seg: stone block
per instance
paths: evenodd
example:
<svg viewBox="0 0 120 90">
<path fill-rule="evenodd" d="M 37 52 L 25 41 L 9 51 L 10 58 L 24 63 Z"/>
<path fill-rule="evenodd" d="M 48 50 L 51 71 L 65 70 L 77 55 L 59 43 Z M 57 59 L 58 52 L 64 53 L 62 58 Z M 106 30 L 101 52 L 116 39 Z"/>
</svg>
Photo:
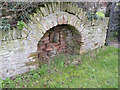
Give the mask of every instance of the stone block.
<svg viewBox="0 0 120 90">
<path fill-rule="evenodd" d="M 40 41 L 44 41 L 45 42 L 49 40 L 49 37 L 45 37 Z"/>
<path fill-rule="evenodd" d="M 38 18 L 41 19 L 44 17 L 40 10 L 38 9 L 36 10 Z"/>
<path fill-rule="evenodd" d="M 51 4 L 47 4 L 49 12 L 49 14 L 52 14 L 53 13 L 52 6 Z"/>
<path fill-rule="evenodd" d="M 50 15 L 49 18 L 51 19 L 53 26 L 57 26 L 58 25 L 57 18 L 56 14 L 52 14 L 54 15 Z"/>
<path fill-rule="evenodd" d="M 63 13 L 63 24 L 67 24 L 68 22 L 68 13 Z"/>
<path fill-rule="evenodd" d="M 57 12 L 56 7 L 56 3 L 54 1 L 52 4 L 52 9 L 55 14 Z"/>
<path fill-rule="evenodd" d="M 50 29 L 50 26 L 48 22 L 47 23 L 47 18 L 43 18 L 40 23 L 41 23 L 43 27 L 44 27 L 46 31 Z"/>
<path fill-rule="evenodd" d="M 29 32 L 33 30 L 32 26 L 33 27 L 34 26 L 30 23 L 28 23 L 25 28 L 29 31 Z"/>
<path fill-rule="evenodd" d="M 67 2 L 61 2 L 60 5 L 60 9 L 61 11 L 65 11 L 66 10 L 68 6 Z"/>
<path fill-rule="evenodd" d="M 17 39 L 20 39 L 22 36 L 22 34 L 21 30 L 16 29 Z"/>
<path fill-rule="evenodd" d="M 78 16 L 80 14 L 81 10 L 81 8 L 77 8 L 75 15 Z"/>
<path fill-rule="evenodd" d="M 82 16 L 83 10 L 81 7 L 79 10 L 78 17 L 82 20 L 83 20 Z"/>
<path fill-rule="evenodd" d="M 36 31 L 31 31 L 28 37 L 34 40 L 40 41 L 39 40 L 41 39 L 41 35 L 35 32 Z"/>
<path fill-rule="evenodd" d="M 34 20 L 33 19 L 32 13 L 31 15 L 29 15 L 30 20 Z"/>
<path fill-rule="evenodd" d="M 67 5 L 68 6 L 66 10 L 69 12 L 72 12 L 73 9 L 72 4 L 70 1 Z"/>
<path fill-rule="evenodd" d="M 78 20 L 76 23 L 75 27 L 80 31 L 81 24 L 82 24 L 81 20 Z"/>
<path fill-rule="evenodd" d="M 40 7 L 40 10 L 44 17 L 48 15 L 49 15 L 49 11 L 48 11 L 47 7 Z"/>
<path fill-rule="evenodd" d="M 60 12 L 60 2 L 59 2 L 57 3 L 56 4 L 56 12 Z"/>
<path fill-rule="evenodd" d="M 57 18 L 57 21 L 59 25 L 63 24 L 63 13 L 58 13 L 56 14 Z"/>
<path fill-rule="evenodd" d="M 39 25 L 34 25 L 34 31 L 36 33 L 37 36 L 42 37 L 42 35 L 46 32 L 45 29 L 39 28 L 37 26 Z M 40 25 L 40 24 L 39 24 Z"/>
<path fill-rule="evenodd" d="M 17 32 L 15 28 L 13 28 L 13 40 L 17 39 L 17 33 L 16 35 Z"/>
<path fill-rule="evenodd" d="M 68 14 L 68 20 L 67 24 L 70 24 L 72 15 L 70 14 Z"/>
<path fill-rule="evenodd" d="M 4 30 L 0 30 L 0 41 L 2 41 L 2 31 Z"/>
<path fill-rule="evenodd" d="M 81 16 L 77 16 L 82 20 L 84 21 L 89 19 L 87 17 L 86 15 L 86 12 L 82 11 L 82 12 Z"/>
<path fill-rule="evenodd" d="M 74 3 L 72 5 L 73 8 L 72 13 L 76 14 L 78 9 L 78 4 Z"/>
<path fill-rule="evenodd" d="M 9 30 L 9 37 L 8 35 L 10 41 L 11 39 L 12 41 L 12 35 L 11 31 L 13 30 Z"/>
<path fill-rule="evenodd" d="M 24 34 L 28 35 L 29 33 L 29 31 L 25 28 L 22 29 L 22 33 L 23 35 L 21 36 L 25 37 L 23 36 Z"/>
<path fill-rule="evenodd" d="M 40 23 L 35 26 L 44 34 L 46 31 L 46 30 L 41 23 Z"/>
<path fill-rule="evenodd" d="M 71 17 L 71 21 L 68 23 L 71 25 L 76 26 L 76 24 L 79 19 L 75 16 L 72 15 Z"/>
<path fill-rule="evenodd" d="M 47 20 L 46 20 L 50 27 L 50 28 L 54 27 L 53 21 L 54 22 L 50 17 L 46 17 Z"/>
<path fill-rule="evenodd" d="M 36 21 L 38 20 L 34 17 L 33 18 L 29 24 L 37 24 L 41 21 Z"/>
</svg>

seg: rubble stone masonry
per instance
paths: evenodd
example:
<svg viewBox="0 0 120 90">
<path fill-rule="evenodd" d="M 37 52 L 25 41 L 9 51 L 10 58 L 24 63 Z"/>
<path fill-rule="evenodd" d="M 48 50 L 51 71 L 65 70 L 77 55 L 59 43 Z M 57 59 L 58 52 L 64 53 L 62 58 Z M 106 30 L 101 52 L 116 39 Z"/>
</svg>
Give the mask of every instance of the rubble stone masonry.
<svg viewBox="0 0 120 90">
<path fill-rule="evenodd" d="M 48 56 L 53 56 L 58 52 L 62 52 L 60 51 L 66 52 L 71 50 L 67 50 L 66 45 L 70 45 L 74 46 L 75 43 L 73 44 L 72 38 L 75 38 L 76 34 L 71 32 L 71 30 L 72 30 L 78 33 L 79 39 L 77 36 L 77 41 L 75 42 L 81 42 L 80 43 L 76 45 L 80 46 L 80 48 L 78 48 L 80 54 L 85 53 L 92 50 L 96 48 L 104 45 L 105 43 L 107 28 L 108 18 L 103 18 L 103 20 L 99 19 L 90 21 L 87 19 L 86 12 L 82 10 L 84 9 L 78 7 L 77 4 L 67 3 L 51 3 L 43 5 L 46 7 L 38 7 L 37 12 L 30 15 L 31 19 L 29 23 L 25 25 L 27 26 L 21 30 L 14 29 L 12 30 L 6 31 L 7 33 L 2 32 L 4 31 L 0 31 L 0 78 L 5 79 L 6 77 L 10 77 L 27 72 L 32 69 L 36 69 L 37 68 L 37 64 L 27 66 L 26 63 L 33 62 L 33 63 L 36 61 L 35 56 L 44 56 L 40 53 L 36 53 L 40 50 L 46 51 Z M 68 33 L 68 37 L 67 35 L 65 40 L 64 38 L 64 34 L 62 33 Z M 64 25 L 63 29 L 61 29 L 57 26 L 60 26 Z M 56 31 L 51 29 L 54 28 L 57 27 Z M 69 28 L 65 29 L 65 24 L 68 28 L 69 25 Z M 71 44 L 66 43 L 68 40 Z M 54 50 L 58 50 L 54 52 L 53 53 Z"/>
</svg>

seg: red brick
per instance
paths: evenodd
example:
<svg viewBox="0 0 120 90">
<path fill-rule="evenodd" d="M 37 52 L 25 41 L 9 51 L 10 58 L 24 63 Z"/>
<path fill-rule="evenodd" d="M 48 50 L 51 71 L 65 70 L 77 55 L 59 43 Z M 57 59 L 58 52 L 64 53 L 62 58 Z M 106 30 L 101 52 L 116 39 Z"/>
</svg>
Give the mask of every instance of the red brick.
<svg viewBox="0 0 120 90">
<path fill-rule="evenodd" d="M 47 43 L 46 46 L 49 47 L 53 44 L 51 43 Z"/>
<path fill-rule="evenodd" d="M 49 41 L 44 41 L 44 45 L 45 44 L 49 43 Z"/>
<path fill-rule="evenodd" d="M 59 43 L 52 43 L 50 44 L 54 46 L 59 45 Z"/>
<path fill-rule="evenodd" d="M 54 49 L 58 50 L 60 47 L 60 45 L 58 45 L 54 47 L 56 48 Z"/>
<path fill-rule="evenodd" d="M 45 47 L 45 45 L 41 46 L 40 45 L 40 49 L 44 49 Z"/>
<path fill-rule="evenodd" d="M 44 50 L 48 52 L 53 50 L 50 46 L 46 48 L 46 49 Z"/>
</svg>

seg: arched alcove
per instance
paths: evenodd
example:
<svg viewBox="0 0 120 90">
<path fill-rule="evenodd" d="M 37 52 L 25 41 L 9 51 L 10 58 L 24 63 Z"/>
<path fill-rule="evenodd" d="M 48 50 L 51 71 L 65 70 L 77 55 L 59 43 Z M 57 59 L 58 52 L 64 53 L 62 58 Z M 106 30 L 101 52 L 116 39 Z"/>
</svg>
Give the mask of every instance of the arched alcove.
<svg viewBox="0 0 120 90">
<path fill-rule="evenodd" d="M 41 39 L 38 44 L 37 51 L 38 49 L 38 58 L 41 59 L 41 58 L 44 59 L 44 58 L 47 59 L 50 57 L 52 57 L 58 54 L 63 53 L 63 54 L 66 53 L 71 55 L 75 54 L 79 54 L 80 50 L 81 36 L 79 31 L 73 26 L 65 24 L 61 24 L 63 25 L 58 25 L 48 30 Z"/>
</svg>

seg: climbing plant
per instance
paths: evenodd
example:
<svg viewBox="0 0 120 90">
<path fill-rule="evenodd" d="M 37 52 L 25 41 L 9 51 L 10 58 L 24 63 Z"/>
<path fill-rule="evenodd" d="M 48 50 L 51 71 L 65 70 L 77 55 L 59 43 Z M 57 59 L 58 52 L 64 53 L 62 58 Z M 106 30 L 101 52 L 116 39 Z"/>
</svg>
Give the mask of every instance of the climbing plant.
<svg viewBox="0 0 120 90">
<path fill-rule="evenodd" d="M 25 22 L 24 24 L 23 20 L 19 21 L 17 23 L 17 28 L 20 29 L 21 29 L 25 27 Z"/>
<path fill-rule="evenodd" d="M 105 17 L 105 14 L 103 12 L 99 11 L 97 13 L 96 11 L 96 16 L 97 18 L 101 18 L 101 19 Z"/>
<path fill-rule="evenodd" d="M 11 29 L 9 28 L 15 27 L 19 29 L 21 29 L 26 25 L 24 24 L 28 22 L 30 18 L 29 19 L 29 14 L 36 11 L 35 9 L 40 5 L 41 5 L 41 3 L 35 2 L 0 2 L 0 7 L 1 5 L 0 10 L 0 19 L 1 17 L 0 22 L 0 29 L 2 30 L 6 29 L 4 30 Z"/>
</svg>

